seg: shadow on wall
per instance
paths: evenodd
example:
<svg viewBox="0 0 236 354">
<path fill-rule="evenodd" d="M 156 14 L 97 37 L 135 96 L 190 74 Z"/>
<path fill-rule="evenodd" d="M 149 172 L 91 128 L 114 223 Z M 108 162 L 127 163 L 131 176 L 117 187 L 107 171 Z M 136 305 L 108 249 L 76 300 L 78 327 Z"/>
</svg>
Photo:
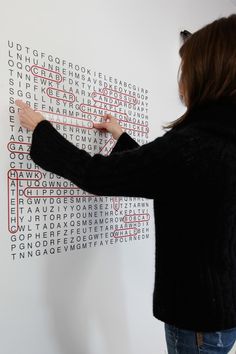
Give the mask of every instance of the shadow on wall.
<svg viewBox="0 0 236 354">
<path fill-rule="evenodd" d="M 64 256 L 52 257 L 48 261 L 45 278 L 45 291 L 46 301 L 55 336 L 55 340 L 58 344 L 61 354 L 131 354 L 132 350 L 130 342 L 124 287 L 122 282 L 121 261 L 118 247 L 105 249 L 101 247 L 100 249 L 93 249 L 73 251 L 77 253 L 69 253 Z"/>
</svg>

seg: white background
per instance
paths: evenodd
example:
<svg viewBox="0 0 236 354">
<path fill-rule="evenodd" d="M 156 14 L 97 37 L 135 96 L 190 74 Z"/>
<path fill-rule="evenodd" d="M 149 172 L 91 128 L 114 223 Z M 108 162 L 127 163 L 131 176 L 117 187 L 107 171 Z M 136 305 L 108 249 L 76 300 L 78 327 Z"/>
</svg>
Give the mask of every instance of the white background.
<svg viewBox="0 0 236 354">
<path fill-rule="evenodd" d="M 0 299 L 0 352 L 6 354 L 165 354 L 165 346 L 163 324 L 152 317 L 152 296 L 154 276 L 154 231 L 152 239 L 142 242 L 106 248 L 99 248 L 80 251 L 72 254 L 35 258 L 22 262 L 13 262 L 9 256 L 8 248 L 9 244 L 6 219 L 6 176 L 1 171 L 1 204 L 0 275 L 1 284 Z M 151 140 L 162 133 L 161 124 L 176 118 L 185 110 L 179 102 L 177 91 L 178 50 L 180 45 L 179 30 L 186 29 L 192 32 L 216 18 L 233 13 L 236 9 L 232 2 L 225 0 L 178 0 L 174 1 L 160 0 L 103 0 L 45 1 L 35 2 L 27 0 L 15 1 L 1 3 L 1 15 L 0 32 L 1 44 L 0 59 L 2 64 L 7 39 L 24 44 L 96 70 L 149 89 Z M 7 167 L 7 161 L 4 134 L 8 129 L 3 117 L 7 117 L 7 74 L 2 72 L 0 78 L 1 155 L 2 171 Z"/>
</svg>

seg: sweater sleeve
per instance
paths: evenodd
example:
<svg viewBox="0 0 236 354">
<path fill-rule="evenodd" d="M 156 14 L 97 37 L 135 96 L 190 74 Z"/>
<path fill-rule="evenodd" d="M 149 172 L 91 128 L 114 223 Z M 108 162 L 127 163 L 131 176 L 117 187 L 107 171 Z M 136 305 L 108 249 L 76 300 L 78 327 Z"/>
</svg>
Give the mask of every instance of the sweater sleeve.
<svg viewBox="0 0 236 354">
<path fill-rule="evenodd" d="M 111 154 L 118 152 L 134 149 L 133 148 L 139 147 L 139 144 L 133 139 L 125 132 L 123 132 L 117 141 L 115 146 L 112 151 Z"/>
<path fill-rule="evenodd" d="M 163 137 L 158 138 L 152 142 L 127 151 L 114 153 L 108 156 L 104 156 L 96 153 L 93 157 L 85 151 L 78 148 L 64 138 L 48 121 L 44 120 L 38 124 L 33 133 L 30 155 L 33 161 L 45 170 L 52 172 L 71 181 L 76 185 L 86 191 L 97 195 L 116 196 L 133 196 L 153 199 L 162 187 L 163 163 L 168 153 L 168 149 L 169 145 Z"/>
</svg>

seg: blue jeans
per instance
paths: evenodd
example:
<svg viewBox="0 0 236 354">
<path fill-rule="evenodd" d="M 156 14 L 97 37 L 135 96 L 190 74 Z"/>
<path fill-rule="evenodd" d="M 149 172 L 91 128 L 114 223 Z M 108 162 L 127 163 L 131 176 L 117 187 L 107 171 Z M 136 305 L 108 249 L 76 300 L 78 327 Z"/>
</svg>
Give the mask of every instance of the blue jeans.
<svg viewBox="0 0 236 354">
<path fill-rule="evenodd" d="M 187 330 L 180 329 L 172 325 L 165 324 L 165 332 L 166 340 L 167 344 L 168 354 L 217 354 L 215 353 L 227 354 L 232 348 L 236 339 L 236 327 L 231 329 L 214 332 L 198 332 Z"/>
</svg>

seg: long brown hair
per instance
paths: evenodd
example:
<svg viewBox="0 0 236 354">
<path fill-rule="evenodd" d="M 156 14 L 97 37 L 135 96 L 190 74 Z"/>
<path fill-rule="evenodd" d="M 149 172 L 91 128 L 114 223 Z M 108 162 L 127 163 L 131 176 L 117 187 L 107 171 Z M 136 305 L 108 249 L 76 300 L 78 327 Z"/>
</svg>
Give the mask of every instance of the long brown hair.
<svg viewBox="0 0 236 354">
<path fill-rule="evenodd" d="M 187 106 L 187 110 L 185 114 L 173 122 L 165 126 L 167 129 L 175 127 L 184 120 L 188 118 L 189 112 L 194 108 L 210 101 L 229 100 L 236 103 L 236 13 L 230 16 L 221 18 L 207 25 L 191 35 L 183 44 L 179 51 L 180 56 L 182 60 L 180 70 L 180 85 L 184 88 Z"/>
</svg>

